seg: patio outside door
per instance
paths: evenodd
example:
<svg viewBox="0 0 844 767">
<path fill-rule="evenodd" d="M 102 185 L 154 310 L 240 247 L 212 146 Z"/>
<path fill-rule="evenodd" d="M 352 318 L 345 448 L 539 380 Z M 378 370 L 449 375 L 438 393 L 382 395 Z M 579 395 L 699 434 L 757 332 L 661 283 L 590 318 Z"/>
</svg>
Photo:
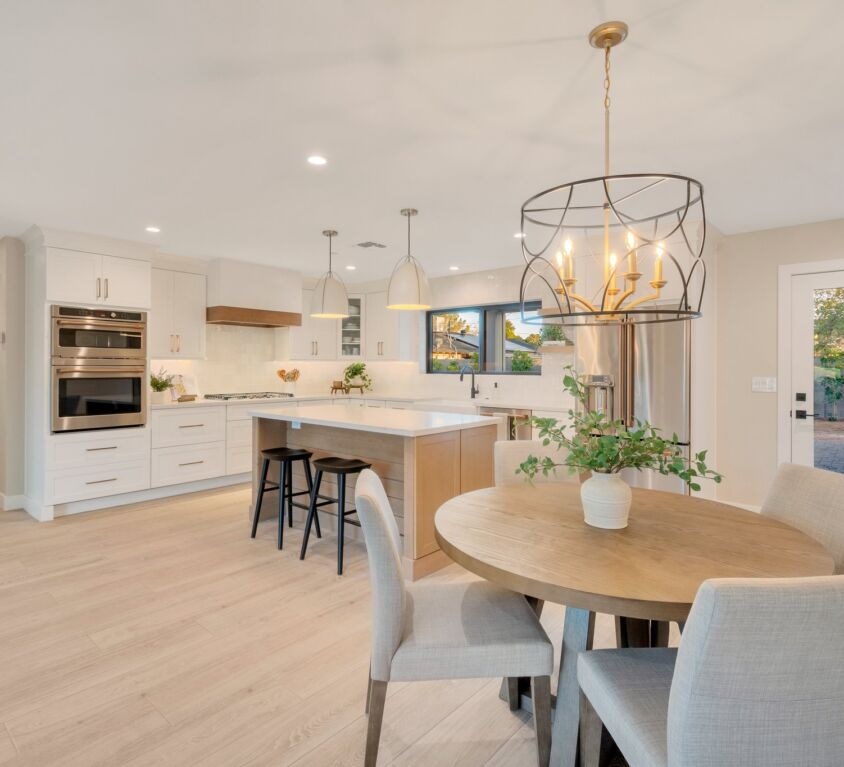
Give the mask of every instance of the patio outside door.
<svg viewBox="0 0 844 767">
<path fill-rule="evenodd" d="M 844 473 L 844 270 L 795 275 L 791 276 L 791 387 L 790 394 L 791 462 Z"/>
</svg>

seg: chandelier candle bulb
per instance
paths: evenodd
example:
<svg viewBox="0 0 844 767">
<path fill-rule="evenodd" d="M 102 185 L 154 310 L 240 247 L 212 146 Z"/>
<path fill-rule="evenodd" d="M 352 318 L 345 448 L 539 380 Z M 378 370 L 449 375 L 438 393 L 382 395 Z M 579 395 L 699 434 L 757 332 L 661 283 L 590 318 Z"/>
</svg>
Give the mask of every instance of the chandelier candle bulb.
<svg viewBox="0 0 844 767">
<path fill-rule="evenodd" d="M 637 263 L 637 255 L 636 242 L 635 238 L 631 232 L 628 232 L 626 237 L 628 249 L 628 271 L 630 274 L 634 274 L 638 272 Z"/>
<path fill-rule="evenodd" d="M 661 282 L 663 278 L 662 265 L 663 248 L 661 246 L 657 248 L 654 269 L 654 282 Z"/>
</svg>

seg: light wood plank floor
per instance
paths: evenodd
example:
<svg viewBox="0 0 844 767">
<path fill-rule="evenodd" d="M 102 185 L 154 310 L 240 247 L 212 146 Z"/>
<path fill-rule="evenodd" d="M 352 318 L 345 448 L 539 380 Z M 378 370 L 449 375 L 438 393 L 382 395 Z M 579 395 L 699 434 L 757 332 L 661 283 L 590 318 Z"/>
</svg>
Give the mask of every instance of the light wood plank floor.
<svg viewBox="0 0 844 767">
<path fill-rule="evenodd" d="M 247 488 L 239 487 L 36 523 L 23 512 L 0 512 L 0 764 L 74 767 L 171 765 L 217 767 L 362 765 L 366 721 L 363 712 L 367 674 L 370 611 L 367 563 L 363 543 L 348 542 L 345 575 L 335 576 L 335 535 L 314 541 L 304 562 L 297 560 L 302 528 L 287 531 L 284 552 L 275 550 L 275 521 L 262 522 L 257 540 L 249 539 Z M 527 715 L 511 713 L 498 698 L 498 680 L 464 680 L 451 682 L 395 684 L 389 686 L 379 765 L 511 767 L 533 764 L 533 731 Z M 542 622 L 558 644 L 562 626 L 563 608 L 548 606 Z M 612 645 L 611 619 L 600 615 L 595 646 Z M 473 578 L 455 565 L 431 577 L 445 579 Z"/>
</svg>

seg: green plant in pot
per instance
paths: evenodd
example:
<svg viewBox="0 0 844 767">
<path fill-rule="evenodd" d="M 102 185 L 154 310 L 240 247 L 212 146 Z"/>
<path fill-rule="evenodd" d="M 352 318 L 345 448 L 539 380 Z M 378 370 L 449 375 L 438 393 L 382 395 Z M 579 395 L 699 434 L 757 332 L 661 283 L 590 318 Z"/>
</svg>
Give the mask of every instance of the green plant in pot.
<svg viewBox="0 0 844 767">
<path fill-rule="evenodd" d="M 591 477 L 581 484 L 581 497 L 586 522 L 592 526 L 610 529 L 626 528 L 632 497 L 631 489 L 618 474 L 624 469 L 652 469 L 664 475 L 676 475 L 695 491 L 700 490 L 699 479 L 708 479 L 720 483 L 722 476 L 707 466 L 705 450 L 687 459 L 681 446 L 676 445 L 677 435 L 671 440 L 664 439 L 658 428 L 649 423 L 637 420 L 633 426 L 627 426 L 623 420 L 609 420 L 604 413 L 588 410 L 588 389 L 569 366 L 564 379 L 564 388 L 574 397 L 577 407 L 568 411 L 569 423 L 564 425 L 550 418 L 530 418 L 531 423 L 539 429 L 539 436 L 545 446 L 555 444 L 564 458 L 559 462 L 548 456 L 540 458 L 531 455 L 515 470 L 531 479 L 541 472 L 545 477 L 564 466 L 570 473 L 591 471 Z"/>
<path fill-rule="evenodd" d="M 173 382 L 174 375 L 170 374 L 162 367 L 158 373 L 152 373 L 150 376 L 150 387 L 152 391 L 151 400 L 153 404 L 160 404 L 168 402 L 169 396 L 168 392 Z"/>
<path fill-rule="evenodd" d="M 353 386 L 363 386 L 362 391 L 370 391 L 374 385 L 366 369 L 366 363 L 362 362 L 354 362 L 347 366 L 344 371 L 344 380 L 345 384 Z"/>
</svg>

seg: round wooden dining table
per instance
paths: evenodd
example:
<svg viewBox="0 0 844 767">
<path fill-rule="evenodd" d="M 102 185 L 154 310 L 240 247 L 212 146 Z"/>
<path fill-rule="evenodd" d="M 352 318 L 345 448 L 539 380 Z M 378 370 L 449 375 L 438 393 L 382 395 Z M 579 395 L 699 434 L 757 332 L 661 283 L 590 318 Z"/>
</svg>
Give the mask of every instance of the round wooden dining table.
<svg viewBox="0 0 844 767">
<path fill-rule="evenodd" d="M 435 518 L 436 538 L 441 548 L 458 564 L 486 579 L 531 598 L 537 604 L 547 601 L 566 605 L 552 742 L 552 764 L 575 767 L 579 718 L 579 690 L 576 674 L 577 653 L 590 649 L 596 611 L 633 619 L 685 622 L 700 584 L 710 578 L 823 576 L 834 573 L 833 557 L 816 541 L 796 529 L 765 516 L 728 505 L 679 494 L 634 488 L 628 528 L 620 530 L 597 529 L 584 524 L 579 484 L 562 482 L 481 489 L 451 499 L 440 507 Z"/>
</svg>

